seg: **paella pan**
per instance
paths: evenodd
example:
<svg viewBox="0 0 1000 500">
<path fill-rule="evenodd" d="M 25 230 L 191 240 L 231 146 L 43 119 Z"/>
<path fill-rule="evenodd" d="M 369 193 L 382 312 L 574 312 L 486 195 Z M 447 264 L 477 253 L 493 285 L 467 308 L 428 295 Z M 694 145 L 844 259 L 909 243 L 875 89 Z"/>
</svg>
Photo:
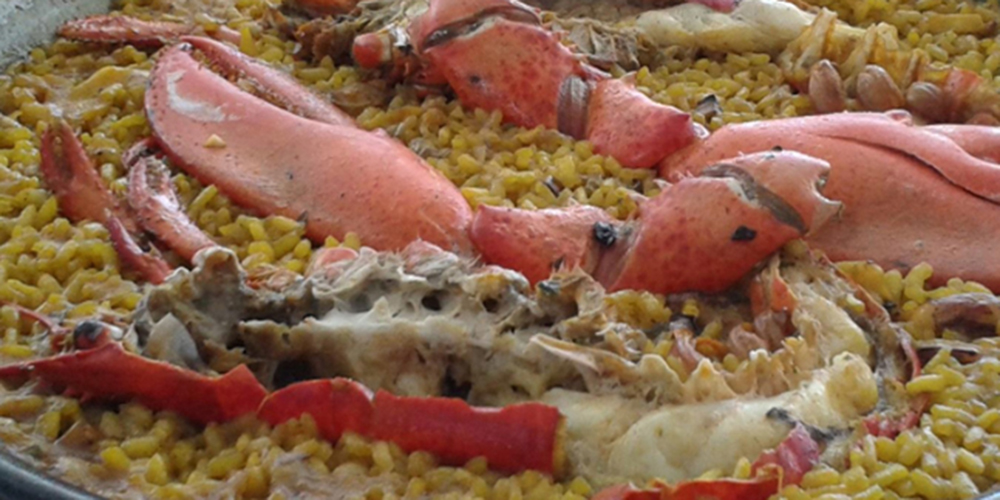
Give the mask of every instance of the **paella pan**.
<svg viewBox="0 0 1000 500">
<path fill-rule="evenodd" d="M 816 1 L 500 0 L 125 0 L 100 13 L 14 2 L 34 13 L 16 28 L 39 37 L 36 24 L 57 24 L 57 36 L 30 40 L 0 78 L 0 224 L 0 322 L 0 431 L 8 493 L 16 497 L 235 498 L 972 498 L 991 492 L 1000 480 L 1000 260 L 1000 10 L 995 0 Z"/>
</svg>

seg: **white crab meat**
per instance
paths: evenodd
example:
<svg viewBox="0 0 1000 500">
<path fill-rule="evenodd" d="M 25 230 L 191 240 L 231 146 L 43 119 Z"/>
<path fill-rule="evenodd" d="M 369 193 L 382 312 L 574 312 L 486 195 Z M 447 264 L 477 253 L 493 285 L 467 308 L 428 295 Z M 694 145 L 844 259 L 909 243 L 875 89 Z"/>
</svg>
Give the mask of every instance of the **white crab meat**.
<svg viewBox="0 0 1000 500">
<path fill-rule="evenodd" d="M 568 457 L 575 467 L 574 472 L 604 483 L 628 480 L 641 482 L 656 477 L 672 482 L 693 478 L 713 469 L 731 471 L 741 457 L 756 457 L 781 442 L 792 428 L 788 421 L 768 415 L 775 409 L 795 420 L 820 429 L 846 429 L 858 418 L 874 409 L 879 399 L 875 376 L 865 360 L 853 354 L 841 354 L 828 368 L 814 372 L 812 379 L 795 390 L 765 399 L 748 395 L 716 402 L 665 406 L 654 409 L 640 402 L 615 396 L 595 396 L 585 393 L 555 389 L 546 394 L 542 401 L 558 407 L 567 418 Z"/>
</svg>

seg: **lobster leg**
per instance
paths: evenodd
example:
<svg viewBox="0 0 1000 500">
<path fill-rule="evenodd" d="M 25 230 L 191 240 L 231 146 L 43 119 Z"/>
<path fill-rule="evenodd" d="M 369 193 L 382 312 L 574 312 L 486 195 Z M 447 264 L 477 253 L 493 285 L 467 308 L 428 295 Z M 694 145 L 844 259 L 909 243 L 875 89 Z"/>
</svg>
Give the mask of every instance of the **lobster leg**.
<svg viewBox="0 0 1000 500">
<path fill-rule="evenodd" d="M 460 400 L 447 398 L 398 397 L 380 390 L 374 398 L 373 434 L 376 438 L 395 442 L 407 451 L 422 450 L 430 451 L 447 463 L 462 464 L 482 454 L 494 469 L 508 471 L 536 470 L 550 474 L 559 475 L 562 466 L 558 449 L 558 431 L 562 418 L 556 408 L 536 402 L 521 403 L 499 409 L 475 408 Z"/>
<path fill-rule="evenodd" d="M 108 230 L 111 241 L 120 259 L 149 282 L 160 283 L 171 273 L 171 267 L 159 258 L 142 250 L 134 238 L 141 232 L 134 213 L 127 207 L 121 204 L 99 178 L 93 165 L 76 136 L 65 122 L 58 121 L 42 136 L 40 169 L 48 187 L 56 196 L 62 212 L 74 222 L 89 220 L 100 222 Z"/>
<path fill-rule="evenodd" d="M 637 220 L 619 224 L 595 208 L 576 207 L 567 211 L 554 210 L 530 211 L 481 207 L 470 234 L 486 261 L 509 268 L 528 270 L 529 280 L 545 278 L 554 262 L 588 270 L 609 290 L 642 289 L 664 294 L 691 290 L 718 291 L 731 286 L 767 256 L 792 239 L 798 238 L 823 224 L 839 206 L 822 197 L 817 190 L 830 167 L 824 162 L 795 153 L 766 153 L 730 160 L 704 172 L 704 177 L 682 179 L 642 205 Z"/>
<path fill-rule="evenodd" d="M 69 21 L 59 28 L 59 35 L 74 40 L 102 43 L 126 43 L 145 48 L 159 48 L 184 36 L 195 34 L 199 31 L 197 27 L 185 24 L 159 21 L 146 21 L 128 16 L 98 15 Z M 236 44 L 240 44 L 240 34 L 224 25 L 211 34 L 221 40 Z"/>
<path fill-rule="evenodd" d="M 557 475 L 561 468 L 558 437 L 561 416 L 554 407 L 538 403 L 523 403 L 499 409 L 473 407 L 458 399 L 435 397 L 398 397 L 381 390 L 374 395 L 358 382 L 339 378 L 296 383 L 272 394 L 264 400 L 258 413 L 261 418 L 274 426 L 307 413 L 313 416 L 322 435 L 328 440 L 335 441 L 345 432 L 353 432 L 375 439 L 394 442 L 407 451 L 429 451 L 445 463 L 459 465 L 483 455 L 493 469 L 511 472 L 534 470 Z"/>
<path fill-rule="evenodd" d="M 115 217 L 109 217 L 105 222 L 105 226 L 109 232 L 109 236 L 118 256 L 126 266 L 139 274 L 144 280 L 153 284 L 161 284 L 174 271 L 167 262 L 151 253 L 144 251 L 129 234 L 120 220 Z"/>
<path fill-rule="evenodd" d="M 181 207 L 170 181 L 166 167 L 160 162 L 143 151 L 129 155 L 129 165 L 128 200 L 143 227 L 187 261 L 191 261 L 196 253 L 205 248 L 217 245 L 191 221 Z M 133 151 L 138 148 L 145 149 L 144 144 L 140 143 Z"/>
<path fill-rule="evenodd" d="M 135 400 L 155 411 L 173 411 L 197 424 L 224 423 L 249 413 L 274 426 L 309 413 L 316 422 L 319 432 L 325 439 L 335 442 L 346 432 L 395 443 L 407 451 L 428 451 L 447 464 L 461 465 L 476 457 L 484 456 L 494 469 L 511 472 L 534 470 L 556 475 L 562 471 L 564 454 L 560 452 L 562 416 L 555 407 L 535 402 L 517 404 L 498 409 L 473 407 L 458 399 L 438 397 L 399 397 L 383 391 L 375 394 L 357 382 L 342 378 L 315 380 L 296 383 L 269 394 L 244 364 L 220 376 L 208 376 L 126 351 L 121 344 L 111 340 L 106 325 L 89 321 L 74 331 L 75 344 L 93 346 L 86 349 L 42 359 L 0 367 L 0 380 L 22 381 L 33 377 L 45 385 L 88 399 L 110 402 Z M 29 313 L 51 329 L 59 328 L 48 318 Z"/>
<path fill-rule="evenodd" d="M 206 376 L 162 362 L 156 361 L 128 352 L 118 343 L 108 342 L 98 347 L 44 359 L 0 367 L 0 379 L 14 379 L 36 377 L 48 384 L 60 387 L 86 398 L 108 401 L 121 401 L 133 399 L 152 409 L 173 411 L 196 423 L 224 422 L 256 410 L 266 395 L 265 389 L 254 377 L 246 366 L 242 365 L 219 377 Z"/>
<path fill-rule="evenodd" d="M 264 399 L 258 411 L 258 418 L 274 426 L 309 413 L 315 421 L 319 432 L 323 438 L 335 443 L 346 431 L 366 436 L 371 435 L 373 414 L 372 393 L 363 385 L 347 379 L 338 378 L 306 381 L 292 384 L 269 395 Z"/>
<path fill-rule="evenodd" d="M 95 167 L 88 157 L 82 145 L 68 124 L 63 121 L 57 121 L 42 136 L 40 149 L 41 155 L 40 169 L 48 187 L 55 195 L 59 203 L 61 211 L 69 218 L 75 221 L 88 220 L 104 224 L 107 218 L 112 216 L 118 218 L 130 234 L 138 234 L 138 226 L 126 208 L 122 206 L 101 180 Z"/>
</svg>

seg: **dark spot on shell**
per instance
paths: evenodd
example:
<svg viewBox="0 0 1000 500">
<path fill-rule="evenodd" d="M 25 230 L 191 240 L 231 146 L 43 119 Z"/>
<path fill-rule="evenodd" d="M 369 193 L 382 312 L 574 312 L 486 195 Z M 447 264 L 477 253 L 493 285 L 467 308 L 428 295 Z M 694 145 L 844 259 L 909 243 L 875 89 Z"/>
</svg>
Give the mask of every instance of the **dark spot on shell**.
<svg viewBox="0 0 1000 500">
<path fill-rule="evenodd" d="M 100 337 L 105 330 L 105 325 L 97 321 L 93 321 L 87 320 L 77 325 L 73 331 L 73 339 L 74 345 L 78 348 L 88 348 L 94 346 L 98 341 Z"/>
<path fill-rule="evenodd" d="M 757 232 L 750 228 L 742 225 L 736 229 L 731 237 L 731 241 L 751 241 L 755 239 Z"/>
<path fill-rule="evenodd" d="M 805 425 L 806 429 L 812 439 L 818 443 L 826 443 L 831 441 L 840 435 L 844 435 L 844 431 L 833 428 L 823 429 L 809 425 Z"/>
<path fill-rule="evenodd" d="M 596 222 L 593 226 L 593 235 L 595 240 L 602 246 L 606 248 L 614 245 L 618 238 L 617 230 L 614 226 L 606 222 Z"/>
<path fill-rule="evenodd" d="M 782 152 L 784 151 L 783 147 L 779 145 L 776 145 L 772 147 L 771 150 L 777 152 Z"/>
</svg>

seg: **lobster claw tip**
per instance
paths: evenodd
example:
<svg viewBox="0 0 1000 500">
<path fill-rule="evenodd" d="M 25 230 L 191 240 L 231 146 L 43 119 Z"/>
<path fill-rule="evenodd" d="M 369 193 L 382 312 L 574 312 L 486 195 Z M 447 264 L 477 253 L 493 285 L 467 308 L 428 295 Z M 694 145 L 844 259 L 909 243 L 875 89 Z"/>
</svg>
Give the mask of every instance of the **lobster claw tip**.
<svg viewBox="0 0 1000 500">
<path fill-rule="evenodd" d="M 700 177 L 681 177 L 661 194 L 645 203 L 634 225 L 634 232 L 628 246 L 621 246 L 615 255 L 603 258 L 594 276 L 612 290 L 643 289 L 659 293 L 672 293 L 691 290 L 714 292 L 730 287 L 760 262 L 789 241 L 799 238 L 820 225 L 835 212 L 840 205 L 823 197 L 819 190 L 830 167 L 826 162 L 796 153 L 774 151 L 743 156 L 723 161 L 703 170 Z M 703 255 L 720 256 L 706 262 Z"/>
<path fill-rule="evenodd" d="M 841 202 L 828 199 L 822 194 L 831 170 L 830 164 L 824 160 L 792 151 L 773 151 L 742 156 L 730 162 L 749 174 L 761 188 L 773 194 L 788 205 L 801 222 L 800 229 L 804 236 L 815 232 L 844 207 Z M 767 197 L 762 195 L 761 199 L 767 202 Z"/>
</svg>

